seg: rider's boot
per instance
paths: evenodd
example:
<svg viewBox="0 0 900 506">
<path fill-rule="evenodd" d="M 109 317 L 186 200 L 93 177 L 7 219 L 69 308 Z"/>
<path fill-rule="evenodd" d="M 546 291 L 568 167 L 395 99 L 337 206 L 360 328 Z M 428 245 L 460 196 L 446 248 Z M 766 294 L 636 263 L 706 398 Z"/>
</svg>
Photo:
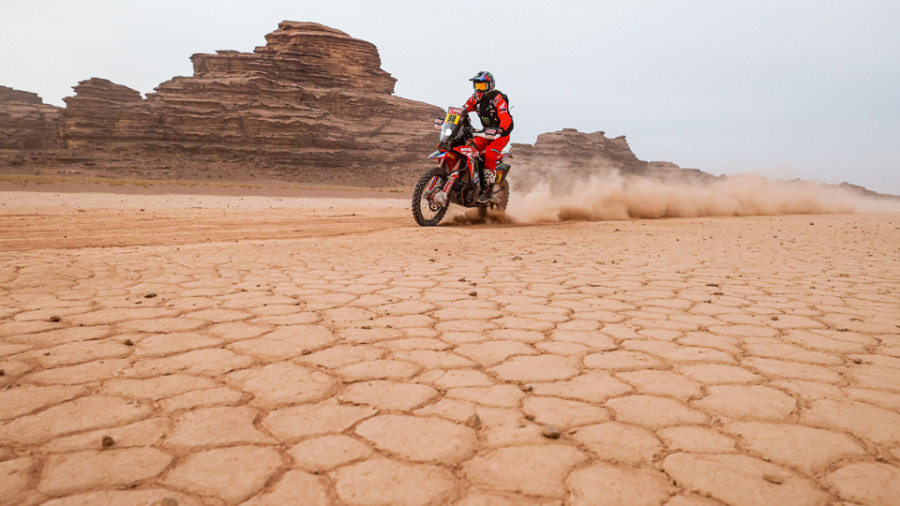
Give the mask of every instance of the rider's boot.
<svg viewBox="0 0 900 506">
<path fill-rule="evenodd" d="M 486 188 L 483 188 L 480 195 L 477 201 L 480 204 L 487 204 L 491 202 L 491 200 L 493 189 L 493 185 L 489 184 Z"/>
<path fill-rule="evenodd" d="M 485 169 L 485 176 L 482 180 L 481 192 L 477 202 L 480 204 L 489 204 L 492 198 L 493 184 L 496 179 L 496 172 L 489 169 Z"/>
</svg>

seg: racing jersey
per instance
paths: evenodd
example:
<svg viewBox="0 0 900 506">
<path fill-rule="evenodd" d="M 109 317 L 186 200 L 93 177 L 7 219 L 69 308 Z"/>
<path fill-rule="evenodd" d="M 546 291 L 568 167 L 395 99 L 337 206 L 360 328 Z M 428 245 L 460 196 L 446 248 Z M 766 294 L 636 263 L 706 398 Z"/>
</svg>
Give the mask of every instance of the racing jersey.
<svg viewBox="0 0 900 506">
<path fill-rule="evenodd" d="M 503 93 L 496 89 L 486 93 L 474 93 L 467 101 L 464 107 L 467 112 L 476 112 L 479 116 L 483 127 L 499 127 L 502 131 L 501 136 L 508 136 L 512 132 L 514 125 L 513 119 L 509 112 L 508 98 Z"/>
</svg>

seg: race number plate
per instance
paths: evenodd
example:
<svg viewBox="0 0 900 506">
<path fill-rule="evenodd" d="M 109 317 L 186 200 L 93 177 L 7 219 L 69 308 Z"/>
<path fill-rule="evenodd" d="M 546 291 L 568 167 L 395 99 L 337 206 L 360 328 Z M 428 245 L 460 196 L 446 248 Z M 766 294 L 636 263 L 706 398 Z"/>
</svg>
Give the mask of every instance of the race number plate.
<svg viewBox="0 0 900 506">
<path fill-rule="evenodd" d="M 455 125 L 459 123 L 460 118 L 463 113 L 462 109 L 451 107 L 448 111 L 445 121 Z"/>
</svg>

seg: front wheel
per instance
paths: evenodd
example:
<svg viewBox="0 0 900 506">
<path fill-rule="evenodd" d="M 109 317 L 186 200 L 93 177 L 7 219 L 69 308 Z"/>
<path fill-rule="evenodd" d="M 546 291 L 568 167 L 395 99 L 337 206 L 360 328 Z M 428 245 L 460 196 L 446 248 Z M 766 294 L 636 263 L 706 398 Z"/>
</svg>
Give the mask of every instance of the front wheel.
<svg viewBox="0 0 900 506">
<path fill-rule="evenodd" d="M 414 190 L 412 198 L 412 215 L 419 226 L 434 226 L 438 224 L 444 216 L 449 205 L 449 199 L 441 205 L 435 202 L 433 198 L 434 194 L 442 189 L 447 180 L 447 176 L 440 167 L 434 167 L 423 174 L 418 181 Z M 430 192 L 427 188 L 431 188 Z"/>
</svg>

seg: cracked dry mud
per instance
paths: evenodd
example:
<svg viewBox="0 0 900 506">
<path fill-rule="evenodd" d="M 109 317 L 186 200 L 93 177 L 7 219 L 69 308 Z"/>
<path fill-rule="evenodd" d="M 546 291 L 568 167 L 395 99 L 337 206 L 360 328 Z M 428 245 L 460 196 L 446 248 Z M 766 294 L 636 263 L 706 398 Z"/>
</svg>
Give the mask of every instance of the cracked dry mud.
<svg viewBox="0 0 900 506">
<path fill-rule="evenodd" d="M 0 225 L 0 503 L 12 505 L 377 504 L 629 504 L 714 505 L 895 504 L 900 494 L 900 215 L 858 215 L 753 217 L 418 229 L 404 207 L 269 209 L 166 209 L 159 203 L 148 209 L 1 208 Z"/>
</svg>

